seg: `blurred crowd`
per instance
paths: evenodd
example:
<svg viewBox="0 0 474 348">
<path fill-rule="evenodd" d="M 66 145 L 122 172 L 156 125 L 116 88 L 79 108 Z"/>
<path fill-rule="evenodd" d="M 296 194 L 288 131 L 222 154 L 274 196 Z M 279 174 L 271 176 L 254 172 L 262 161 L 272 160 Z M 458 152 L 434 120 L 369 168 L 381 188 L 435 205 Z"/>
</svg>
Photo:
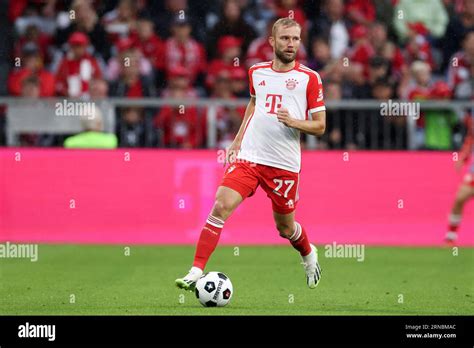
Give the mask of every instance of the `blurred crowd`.
<svg viewBox="0 0 474 348">
<path fill-rule="evenodd" d="M 148 0 L 64 0 L 16 0 L 8 2 L 9 31 L 13 36 L 9 46 L 9 71 L 5 83 L 8 95 L 35 98 L 59 96 L 87 99 L 102 99 L 108 97 L 216 98 L 231 99 L 249 97 L 247 70 L 254 63 L 271 60 L 273 53 L 267 39 L 275 18 L 292 17 L 302 25 L 302 43 L 297 60 L 319 72 L 323 80 L 326 100 L 357 99 L 386 100 L 390 99 L 423 100 L 436 99 L 473 100 L 474 83 L 474 0 L 207 0 L 203 1 L 171 0 L 154 1 Z M 158 109 L 129 107 L 118 110 L 117 129 L 118 147 L 164 147 L 197 148 L 206 146 L 206 110 L 192 107 L 183 112 L 173 106 Z M 356 112 L 348 119 L 340 109 L 320 142 L 320 148 L 374 148 L 364 134 Z M 437 149 L 453 148 L 453 139 L 461 121 L 449 111 L 429 111 L 418 120 L 417 127 L 425 132 L 422 147 Z M 221 107 L 217 113 L 218 146 L 225 146 L 231 141 L 240 124 L 245 109 Z M 64 138 L 43 136 L 22 136 L 22 145 L 45 146 L 62 145 Z M 406 147 L 405 119 L 396 119 L 390 125 L 389 132 L 400 132 L 402 140 L 392 147 L 402 148 Z M 354 136 L 349 137 L 345 130 L 355 128 L 361 130 Z M 372 120 L 367 120 L 365 127 L 370 127 Z"/>
</svg>

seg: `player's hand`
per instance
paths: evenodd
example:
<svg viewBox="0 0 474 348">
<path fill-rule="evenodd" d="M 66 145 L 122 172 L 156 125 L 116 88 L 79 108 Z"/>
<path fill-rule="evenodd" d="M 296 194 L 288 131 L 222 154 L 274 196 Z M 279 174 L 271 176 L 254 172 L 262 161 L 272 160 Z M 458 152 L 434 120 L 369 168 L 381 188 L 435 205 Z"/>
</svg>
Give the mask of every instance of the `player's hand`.
<svg viewBox="0 0 474 348">
<path fill-rule="evenodd" d="M 233 163 L 235 160 L 240 149 L 241 145 L 241 143 L 235 140 L 234 141 L 229 147 L 226 152 L 226 155 L 223 167 L 228 163 Z"/>
<path fill-rule="evenodd" d="M 463 167 L 464 161 L 460 159 L 459 158 L 456 162 L 455 160 L 455 169 L 458 173 L 459 172 L 461 171 Z"/>
<path fill-rule="evenodd" d="M 287 108 L 280 108 L 277 112 L 277 117 L 278 121 L 284 124 L 288 127 L 293 127 L 293 126 L 295 119 L 292 117 L 291 116 Z"/>
</svg>

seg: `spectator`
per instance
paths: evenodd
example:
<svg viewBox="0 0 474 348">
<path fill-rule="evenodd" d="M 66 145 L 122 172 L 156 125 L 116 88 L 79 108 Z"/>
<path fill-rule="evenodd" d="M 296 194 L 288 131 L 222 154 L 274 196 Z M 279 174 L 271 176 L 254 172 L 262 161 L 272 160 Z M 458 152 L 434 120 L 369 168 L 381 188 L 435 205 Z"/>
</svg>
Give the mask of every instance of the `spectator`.
<svg viewBox="0 0 474 348">
<path fill-rule="evenodd" d="M 367 77 L 365 81 L 364 85 L 356 88 L 353 93 L 353 97 L 362 99 L 369 98 L 384 99 L 380 97 L 383 93 L 386 93 L 389 88 L 393 89 L 393 83 L 390 79 L 390 65 L 389 61 L 384 58 L 376 56 L 370 59 L 369 67 L 367 73 Z M 377 88 L 380 88 L 380 91 L 377 91 Z M 391 96 L 389 97 L 393 97 L 393 90 Z"/>
<path fill-rule="evenodd" d="M 349 66 L 345 63 L 344 59 L 332 59 L 328 41 L 322 37 L 315 37 L 311 45 L 312 58 L 309 63 L 309 67 L 318 72 L 323 80 L 329 80 L 337 84 L 341 89 L 343 96 L 348 93 L 351 94 L 351 88 L 348 88 L 348 84 L 343 82 L 347 75 Z"/>
<path fill-rule="evenodd" d="M 361 25 L 366 27 L 373 23 L 376 16 L 376 12 L 375 7 L 372 0 L 349 0 L 345 6 L 345 10 L 349 19 L 355 24 Z"/>
<path fill-rule="evenodd" d="M 100 22 L 97 14 L 90 1 L 86 0 L 74 0 L 71 6 L 71 11 L 73 11 L 75 17 L 71 18 L 70 13 L 62 12 L 58 18 L 58 28 L 56 34 L 56 43 L 59 47 L 66 43 L 71 34 L 78 31 L 86 34 L 93 48 L 92 55 L 99 55 L 106 62 L 110 57 L 110 44 L 105 30 Z"/>
<path fill-rule="evenodd" d="M 164 147 L 191 149 L 201 147 L 203 144 L 205 136 L 205 129 L 206 125 L 204 116 L 199 114 L 195 107 L 189 106 L 183 108 L 171 106 L 164 106 L 155 116 L 154 125 L 163 135 L 163 143 Z M 186 87 L 175 83 L 170 89 L 169 97 L 179 99 L 185 98 L 187 91 Z"/>
<path fill-rule="evenodd" d="M 88 36 L 81 32 L 74 32 L 68 40 L 70 47 L 65 57 L 61 60 L 56 76 L 56 90 L 59 95 L 71 97 L 88 97 L 89 83 L 92 78 L 98 78 L 102 76 L 101 71 L 96 59 L 86 52 L 89 41 Z"/>
<path fill-rule="evenodd" d="M 322 37 L 329 43 L 331 54 L 331 58 L 341 58 L 347 50 L 349 45 L 348 21 L 344 17 L 344 4 L 342 0 L 325 0 L 322 11 L 318 18 L 315 20 L 316 25 L 313 25 L 310 31 L 310 37 L 311 41 L 315 37 Z"/>
<path fill-rule="evenodd" d="M 256 34 L 253 28 L 249 24 L 245 22 L 239 2 L 236 0 L 224 0 L 222 8 L 222 16 L 209 33 L 207 41 L 207 50 L 209 57 L 214 58 L 216 57 L 218 53 L 215 49 L 215 45 L 222 36 L 233 36 L 242 40 L 242 53 L 245 55 L 250 44 L 255 38 Z"/>
<path fill-rule="evenodd" d="M 425 62 L 417 61 L 411 64 L 411 78 L 410 85 L 406 88 L 404 93 L 401 95 L 403 99 L 415 100 L 416 99 L 427 99 L 430 93 L 431 81 L 431 68 L 429 64 Z"/>
<path fill-rule="evenodd" d="M 372 84 L 372 88 L 371 92 L 372 98 L 376 99 L 377 100 L 386 101 L 393 98 L 395 93 L 393 83 L 388 79 L 386 74 L 384 73 L 380 73 L 381 77 L 376 78 L 376 79 Z"/>
<path fill-rule="evenodd" d="M 21 94 L 23 80 L 33 76 L 37 77 L 39 82 L 39 93 L 41 97 L 51 97 L 55 95 L 55 76 L 43 68 L 42 60 L 39 49 L 34 43 L 30 42 L 24 46 L 22 50 L 21 66 L 19 69 L 11 71 L 8 80 L 8 90 L 11 95 L 18 96 Z"/>
<path fill-rule="evenodd" d="M 136 31 L 132 33 L 132 39 L 134 43 L 141 51 L 145 58 L 149 60 L 155 72 L 155 76 L 159 73 L 162 73 L 165 65 L 163 51 L 164 53 L 164 43 L 154 32 L 154 26 L 153 21 L 148 17 L 142 16 L 138 19 L 137 24 Z"/>
<path fill-rule="evenodd" d="M 274 18 L 274 19 L 268 22 L 266 28 L 266 32 L 264 36 L 259 37 L 255 39 L 251 42 L 247 52 L 246 59 L 246 63 L 247 69 L 254 64 L 262 62 L 269 61 L 273 59 L 273 49 L 269 42 L 269 38 L 272 34 L 272 30 L 273 24 L 278 18 Z M 307 53 L 304 45 L 301 45 L 297 53 L 297 59 L 301 64 L 306 64 L 307 57 Z"/>
<path fill-rule="evenodd" d="M 298 0 L 276 0 L 276 9 L 275 14 L 277 18 L 289 17 L 293 19 L 299 23 L 301 27 L 301 37 L 303 42 L 306 43 L 307 41 L 307 29 L 308 29 L 306 16 L 303 10 L 298 4 Z"/>
<path fill-rule="evenodd" d="M 357 64 L 361 65 L 363 71 L 364 77 L 368 77 L 369 59 L 375 55 L 375 51 L 373 47 L 370 43 L 368 37 L 368 31 L 365 27 L 361 25 L 357 25 L 351 30 L 353 46 L 348 50 L 347 55 L 352 65 L 353 64 Z"/>
<path fill-rule="evenodd" d="M 473 81 L 474 79 L 474 30 L 466 34 L 462 41 L 462 50 L 458 52 L 451 58 L 448 70 L 448 82 L 450 87 L 454 92 L 454 97 L 457 99 L 473 99 L 474 93 Z"/>
<path fill-rule="evenodd" d="M 311 43 L 311 55 L 312 57 L 308 63 L 308 67 L 319 72 L 322 78 L 325 78 L 321 74 L 324 68 L 332 61 L 331 56 L 330 48 L 328 42 L 324 38 L 320 37 L 315 37 Z"/>
<path fill-rule="evenodd" d="M 173 35 L 165 41 L 165 69 L 167 73 L 177 67 L 185 67 L 190 73 L 190 83 L 194 84 L 198 79 L 205 72 L 206 64 L 206 56 L 203 46 L 191 37 L 191 23 L 186 19 L 181 19 L 180 17 L 176 17 L 173 23 L 172 28 Z"/>
<path fill-rule="evenodd" d="M 187 0 L 164 0 L 164 8 L 158 8 L 153 15 L 155 19 L 155 26 L 159 36 L 166 39 L 173 35 L 172 28 L 173 24 L 177 18 L 187 21 L 190 25 L 195 38 L 200 42 L 204 42 L 206 33 L 205 32 L 205 25 L 203 25 L 203 19 L 194 18 L 194 13 L 190 7 Z M 206 6 L 206 2 L 199 2 L 193 1 L 194 6 Z"/>
<path fill-rule="evenodd" d="M 230 79 L 232 94 L 238 98 L 250 98 L 250 96 L 248 86 L 247 72 L 243 69 L 233 69 L 230 73 Z"/>
<path fill-rule="evenodd" d="M 410 70 L 411 70 L 412 81 L 404 93 L 402 98 L 410 100 L 426 100 L 430 98 L 432 82 L 431 71 L 430 65 L 425 62 L 417 61 L 412 63 Z M 423 112 L 416 121 L 416 127 L 415 148 L 423 148 L 425 143 L 425 128 Z"/>
<path fill-rule="evenodd" d="M 244 70 L 240 67 L 241 47 L 241 40 L 236 37 L 230 36 L 224 36 L 219 39 L 218 44 L 219 58 L 213 60 L 210 64 L 208 69 L 208 73 L 206 81 L 206 85 L 211 91 L 213 87 L 217 76 L 222 72 L 227 72 L 227 76 L 229 76 L 232 70 Z"/>
<path fill-rule="evenodd" d="M 318 143 L 317 147 L 322 150 L 331 149 L 340 149 L 344 147 L 342 143 L 344 139 L 342 133 L 345 128 L 342 123 L 345 121 L 346 117 L 340 117 L 343 115 L 343 111 L 339 110 L 334 110 L 328 109 L 327 113 L 327 117 L 333 121 L 327 124 L 327 129 L 325 133 L 321 138 Z M 342 87 L 340 83 L 329 80 L 326 80 L 325 89 L 325 100 L 330 101 L 334 100 L 336 101 L 342 99 Z"/>
<path fill-rule="evenodd" d="M 37 27 L 41 33 L 50 36 L 54 35 L 55 26 L 56 0 L 31 1 L 25 0 L 17 0 L 15 1 L 9 1 L 9 16 L 11 21 L 14 22 L 16 32 L 22 35 L 27 27 L 33 25 Z"/>
<path fill-rule="evenodd" d="M 21 97 L 33 99 L 37 99 L 40 98 L 40 94 L 41 86 L 40 81 L 38 77 L 34 75 L 30 75 L 21 81 Z M 38 134 L 28 133 L 30 134 L 20 134 L 19 138 L 20 146 L 38 146 L 40 137 Z"/>
<path fill-rule="evenodd" d="M 114 44 L 120 37 L 127 37 L 136 27 L 136 22 L 138 14 L 138 3 L 133 0 L 120 0 L 116 8 L 103 16 L 102 21 L 106 31 L 109 35 L 109 37 Z"/>
<path fill-rule="evenodd" d="M 96 78 L 91 80 L 90 85 L 90 98 L 93 99 L 103 99 L 107 98 L 108 94 L 108 86 L 107 82 L 103 79 L 99 78 Z"/>
<path fill-rule="evenodd" d="M 410 29 L 409 24 L 416 24 L 418 23 L 424 26 L 430 35 L 435 38 L 440 38 L 444 35 L 448 21 L 448 17 L 447 12 L 441 0 L 419 0 L 415 1 L 411 0 L 399 0 L 399 1 L 395 8 L 393 20 L 393 25 L 400 41 L 405 42 L 408 38 Z"/>
<path fill-rule="evenodd" d="M 433 70 L 435 67 L 435 63 L 433 59 L 432 53 L 432 49 L 427 37 L 428 32 L 424 25 L 420 23 L 408 23 L 408 37 L 406 46 L 406 50 L 407 64 L 409 65 L 413 62 L 417 60 L 427 62 Z"/>
<path fill-rule="evenodd" d="M 445 37 L 450 39 L 442 40 L 442 42 L 444 61 L 443 67 L 446 67 L 450 63 L 449 60 L 455 53 L 461 49 L 461 44 L 462 40 L 469 31 L 474 31 L 474 0 L 463 0 L 463 6 L 460 13 L 450 19 L 446 32 Z"/>
<path fill-rule="evenodd" d="M 223 149 L 227 148 L 233 141 L 240 127 L 245 111 L 245 107 L 227 107 L 219 106 L 217 109 L 217 147 Z M 217 76 L 213 89 L 212 98 L 234 100 L 235 96 L 233 95 L 232 86 L 230 79 L 230 72 L 226 71 L 221 71 Z"/>
<path fill-rule="evenodd" d="M 381 117 L 379 112 L 371 111 L 371 121 L 366 123 L 368 126 L 363 133 L 370 136 L 365 136 L 365 147 L 377 148 L 379 146 L 383 146 L 384 149 L 405 149 L 407 145 L 407 135 L 406 131 L 407 127 L 406 122 L 408 115 L 385 115 Z M 372 96 L 373 98 L 382 102 L 386 102 L 394 97 L 395 91 L 393 82 L 386 78 L 383 77 L 376 80 L 373 85 L 372 92 Z M 373 131 L 375 127 L 376 132 Z"/>
<path fill-rule="evenodd" d="M 392 76 L 396 81 L 406 78 L 409 74 L 407 66 L 401 49 L 391 41 L 389 40 L 385 24 L 378 22 L 374 22 L 369 28 L 369 40 L 374 50 L 375 55 L 385 58 L 390 62 L 392 72 Z"/>
<path fill-rule="evenodd" d="M 19 40 L 15 43 L 13 52 L 15 57 L 20 57 L 24 46 L 27 45 L 34 45 L 38 48 L 40 56 L 42 60 L 46 65 L 50 63 L 51 59 L 49 52 L 49 48 L 52 43 L 52 37 L 41 32 L 37 26 L 32 24 L 28 26 L 27 25 L 24 35 L 20 36 Z"/>
<path fill-rule="evenodd" d="M 96 110 L 93 118 L 82 116 L 81 121 L 84 131 L 76 135 L 67 138 L 64 142 L 64 147 L 70 149 L 115 149 L 117 146 L 117 138 L 115 134 L 108 134 L 103 132 L 103 123 L 102 116 L 99 110 Z"/>
<path fill-rule="evenodd" d="M 446 110 L 439 109 L 435 110 L 425 110 L 420 121 L 423 126 L 425 135 L 425 141 L 424 148 L 432 150 L 450 150 L 453 146 L 453 135 L 455 126 L 458 125 L 458 120 L 456 114 L 451 110 Z M 444 81 L 439 81 L 434 83 L 428 96 L 429 99 L 442 100 L 451 100 L 452 93 L 448 85 Z"/>
<path fill-rule="evenodd" d="M 176 67 L 169 72 L 168 84 L 167 88 L 163 90 L 161 97 L 164 98 L 172 98 L 175 90 L 182 91 L 182 95 L 187 99 L 194 99 L 198 97 L 198 91 L 190 85 L 190 73 L 186 68 L 182 67 Z"/>
<path fill-rule="evenodd" d="M 151 97 L 156 95 L 152 80 L 149 76 L 145 75 L 141 72 L 141 65 L 142 57 L 140 51 L 137 49 L 132 49 L 127 52 L 127 56 L 122 55 L 120 60 L 124 63 L 119 65 L 119 72 L 117 78 L 111 82 L 110 91 L 112 96 L 128 97 L 130 98 L 137 97 Z"/>
<path fill-rule="evenodd" d="M 132 148 L 137 147 L 147 147 L 146 138 L 147 128 L 143 113 L 143 109 L 135 107 L 128 107 L 123 109 L 121 113 L 121 119 L 119 123 L 118 131 L 119 139 L 119 146 L 122 147 Z"/>
<path fill-rule="evenodd" d="M 112 81 L 117 80 L 121 72 L 124 67 L 128 67 L 132 58 L 138 60 L 139 71 L 142 76 L 146 76 L 148 79 L 153 80 L 153 68 L 149 60 L 145 58 L 142 52 L 136 44 L 131 38 L 124 38 L 117 41 L 116 46 L 118 54 L 117 56 L 110 59 L 107 68 L 106 72 L 106 76 L 108 81 Z"/>
</svg>

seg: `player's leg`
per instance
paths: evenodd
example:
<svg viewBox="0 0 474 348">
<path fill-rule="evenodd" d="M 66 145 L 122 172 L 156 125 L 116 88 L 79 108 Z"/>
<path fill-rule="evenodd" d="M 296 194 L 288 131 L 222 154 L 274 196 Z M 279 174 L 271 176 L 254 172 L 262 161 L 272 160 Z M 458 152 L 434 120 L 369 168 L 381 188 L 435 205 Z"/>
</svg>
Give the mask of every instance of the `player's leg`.
<svg viewBox="0 0 474 348">
<path fill-rule="evenodd" d="M 196 282 L 201 276 L 210 257 L 214 251 L 218 243 L 225 222 L 242 201 L 247 197 L 253 195 L 258 185 L 258 180 L 255 169 L 248 163 L 236 163 L 229 167 L 216 193 L 216 199 L 205 225 L 201 231 L 194 259 L 193 266 L 186 276 L 176 280 L 176 285 L 180 288 L 187 290 L 193 290 Z"/>
<path fill-rule="evenodd" d="M 315 246 L 310 243 L 305 230 L 294 218 L 295 213 L 293 212 L 286 214 L 281 214 L 274 211 L 273 215 L 277 230 L 279 231 L 281 237 L 289 240 L 291 244 L 300 254 L 302 258 L 302 263 L 306 272 L 307 283 L 310 288 L 315 288 L 318 284 L 321 277 L 321 269 L 318 260 L 317 250 Z"/>
<path fill-rule="evenodd" d="M 457 231 L 461 221 L 463 208 L 465 204 L 470 198 L 474 197 L 474 185 L 473 178 L 468 178 L 468 180 L 464 181 L 460 186 L 456 195 L 454 203 L 449 216 L 449 222 L 448 231 L 445 237 L 446 242 L 451 243 L 455 242 L 457 238 Z"/>
<path fill-rule="evenodd" d="M 209 258 L 215 249 L 219 240 L 221 232 L 225 222 L 228 218 L 243 200 L 243 198 L 240 193 L 231 188 L 224 186 L 219 186 L 217 191 L 214 205 L 202 231 L 197 246 L 193 266 L 203 270 L 208 262 Z"/>
<path fill-rule="evenodd" d="M 299 223 L 295 221 L 294 213 L 298 199 L 299 174 L 285 170 L 266 166 L 258 166 L 261 185 L 272 202 L 273 215 L 276 227 L 282 237 L 288 239 L 293 247 L 298 250 L 302 258 L 307 280 L 308 286 L 312 288 L 316 287 L 321 277 L 321 269 L 318 262 L 317 251 L 316 247 L 310 243 L 305 230 Z"/>
<path fill-rule="evenodd" d="M 210 257 L 214 251 L 218 243 L 225 221 L 239 205 L 243 199 L 240 193 L 228 187 L 223 186 L 219 186 L 216 195 L 215 201 L 210 214 L 200 234 L 196 249 L 193 265 L 191 269 L 185 277 L 176 279 L 176 285 L 180 288 L 187 290 L 193 290 L 196 282 L 202 275 L 206 265 Z"/>
</svg>

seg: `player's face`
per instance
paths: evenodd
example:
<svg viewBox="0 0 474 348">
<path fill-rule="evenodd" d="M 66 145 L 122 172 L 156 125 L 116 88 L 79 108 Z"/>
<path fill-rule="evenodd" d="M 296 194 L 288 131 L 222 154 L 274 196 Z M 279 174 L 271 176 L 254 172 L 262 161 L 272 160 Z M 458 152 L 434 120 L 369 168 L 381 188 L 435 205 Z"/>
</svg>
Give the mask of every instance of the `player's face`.
<svg viewBox="0 0 474 348">
<path fill-rule="evenodd" d="M 270 39 L 270 43 L 274 49 L 275 55 L 282 63 L 287 64 L 292 62 L 296 59 L 296 55 L 301 41 L 301 37 L 300 36 L 301 32 L 300 28 L 296 26 L 286 27 L 281 26 L 276 29 L 275 37 L 271 36 Z"/>
</svg>

